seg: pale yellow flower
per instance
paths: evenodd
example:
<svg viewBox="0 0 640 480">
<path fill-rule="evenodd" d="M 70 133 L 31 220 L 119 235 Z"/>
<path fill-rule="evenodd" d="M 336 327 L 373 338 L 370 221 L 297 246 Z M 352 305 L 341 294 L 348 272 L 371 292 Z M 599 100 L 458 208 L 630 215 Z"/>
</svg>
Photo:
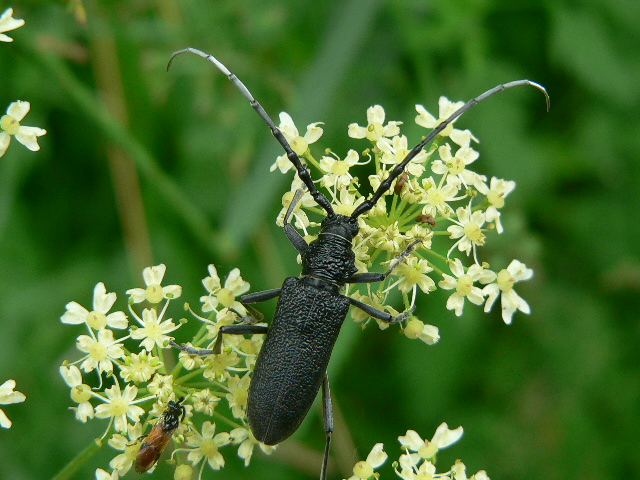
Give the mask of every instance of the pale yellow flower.
<svg viewBox="0 0 640 480">
<path fill-rule="evenodd" d="M 11 136 L 15 136 L 16 140 L 32 151 L 38 151 L 40 147 L 36 138 L 47 133 L 44 128 L 23 126 L 20 123 L 30 110 L 30 103 L 26 101 L 17 101 L 10 104 L 5 115 L 0 118 L 0 156 L 2 157 L 10 144 Z"/>
<path fill-rule="evenodd" d="M 8 36 L 3 34 L 3 32 L 14 30 L 24 25 L 25 21 L 22 19 L 17 19 L 13 18 L 13 8 L 9 8 L 4 11 L 0 17 L 0 41 L 5 42 L 11 42 L 14 40 Z"/>
</svg>

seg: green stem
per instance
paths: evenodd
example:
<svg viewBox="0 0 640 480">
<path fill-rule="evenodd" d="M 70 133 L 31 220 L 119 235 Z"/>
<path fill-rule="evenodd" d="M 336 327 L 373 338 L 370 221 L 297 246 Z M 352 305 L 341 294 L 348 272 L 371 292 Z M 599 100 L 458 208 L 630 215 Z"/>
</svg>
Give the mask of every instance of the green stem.
<svg viewBox="0 0 640 480">
<path fill-rule="evenodd" d="M 304 158 L 318 170 L 322 173 L 323 171 L 320 167 L 319 163 L 311 153 L 310 149 L 308 149 L 303 156 Z"/>
<path fill-rule="evenodd" d="M 421 250 L 421 254 L 423 258 L 427 259 L 429 265 L 433 268 L 435 272 L 442 276 L 443 275 L 443 271 L 433 263 L 432 259 L 437 259 L 437 260 L 446 264 L 447 260 L 448 260 L 446 256 L 440 254 L 430 249 L 424 249 L 426 250 Z"/>
<path fill-rule="evenodd" d="M 233 428 L 246 428 L 241 424 L 233 421 L 221 414 L 215 411 L 214 411 L 212 415 L 215 418 L 227 424 Z"/>
<path fill-rule="evenodd" d="M 178 378 L 175 377 L 177 377 L 177 373 L 173 372 L 172 374 L 175 378 L 174 383 L 181 386 L 185 386 L 183 384 L 192 378 L 202 374 L 206 368 L 204 367 L 200 367 L 197 369 L 193 370 L 186 374 Z"/>
<path fill-rule="evenodd" d="M 412 223 L 413 219 L 416 217 L 418 212 L 422 209 L 422 205 L 418 204 L 413 204 L 407 208 L 402 214 L 398 220 L 398 224 L 400 228 L 407 226 Z"/>
<path fill-rule="evenodd" d="M 104 444 L 97 439 L 95 439 L 88 445 L 60 471 L 51 479 L 54 480 L 65 480 L 69 479 L 101 449 Z"/>
</svg>

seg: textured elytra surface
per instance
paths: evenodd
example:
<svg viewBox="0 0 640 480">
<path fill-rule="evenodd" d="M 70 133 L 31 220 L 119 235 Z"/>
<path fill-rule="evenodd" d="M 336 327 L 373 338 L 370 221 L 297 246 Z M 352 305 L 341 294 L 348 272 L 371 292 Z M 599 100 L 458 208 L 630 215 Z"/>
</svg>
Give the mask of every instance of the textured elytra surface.
<svg viewBox="0 0 640 480">
<path fill-rule="evenodd" d="M 257 359 L 249 391 L 248 414 L 251 430 L 256 438 L 266 444 L 277 444 L 289 437 L 298 427 L 306 415 L 315 398 L 322 383 L 333 347 L 350 305 L 346 297 L 309 286 L 301 278 L 289 277 L 284 281 L 275 316 Z"/>
</svg>

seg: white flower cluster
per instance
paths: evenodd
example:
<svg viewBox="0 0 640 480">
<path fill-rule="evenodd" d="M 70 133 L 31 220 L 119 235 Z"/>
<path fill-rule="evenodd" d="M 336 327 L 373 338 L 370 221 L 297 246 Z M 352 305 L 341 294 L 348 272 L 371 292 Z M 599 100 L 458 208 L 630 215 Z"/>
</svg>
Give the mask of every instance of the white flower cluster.
<svg viewBox="0 0 640 480">
<path fill-rule="evenodd" d="M 451 431 L 446 423 L 442 423 L 437 429 L 431 440 L 422 439 L 416 431 L 408 430 L 404 436 L 397 437 L 404 452 L 397 461 L 393 461 L 393 467 L 397 476 L 404 480 L 431 480 L 435 479 L 448 480 L 490 480 L 483 469 L 470 477 L 466 477 L 466 466 L 459 460 L 446 472 L 437 472 L 436 465 L 438 451 L 448 447 L 455 443 L 461 438 L 463 431 L 462 426 Z M 382 443 L 378 443 L 373 447 L 366 460 L 358 462 L 353 469 L 353 475 L 345 480 L 367 480 L 379 478 L 380 474 L 374 470 L 381 467 L 387 460 L 388 456 Z"/>
<path fill-rule="evenodd" d="M 142 443 L 140 439 L 150 422 L 140 420 L 147 410 L 151 418 L 160 418 L 169 401 L 184 397 L 185 418 L 172 436 L 174 441 L 186 455 L 186 461 L 176 463 L 176 478 L 190 478 L 191 470 L 207 465 L 216 471 L 226 463 L 219 449 L 228 445 L 236 445 L 240 457 L 248 464 L 256 445 L 269 454 L 274 449 L 256 441 L 250 432 L 246 418 L 246 403 L 251 369 L 262 342 L 262 336 L 226 338 L 226 348 L 219 354 L 202 357 L 180 353 L 178 365 L 169 371 L 165 357 L 174 339 L 173 335 L 187 320 L 176 322 L 167 317 L 170 304 L 183 294 L 180 285 L 162 286 L 166 268 L 163 264 L 143 269 L 144 287 L 127 289 L 129 315 L 122 311 L 112 311 L 117 299 L 116 293 L 108 292 L 103 282 L 94 287 L 92 307 L 88 309 L 76 302 L 69 302 L 61 319 L 64 324 L 85 326 L 88 333 L 77 336 L 76 346 L 83 356 L 72 362 L 64 362 L 59 371 L 70 389 L 76 418 L 82 422 L 97 419 L 109 419 L 102 439 L 108 438 L 108 445 L 121 452 L 110 461 L 111 472 L 101 469 L 96 470 L 96 478 L 117 479 L 126 474 L 134 465 Z M 209 276 L 202 280 L 207 294 L 202 297 L 202 310 L 206 316 L 201 316 L 185 305 L 186 309 L 202 323 L 200 330 L 189 344 L 198 347 L 209 347 L 215 341 L 220 325 L 233 323 L 240 312 L 247 313 L 235 297 L 249 290 L 249 284 L 242 279 L 238 270 L 234 268 L 222 286 L 214 265 L 209 265 Z M 224 423 L 228 430 L 222 432 L 211 420 L 198 421 L 212 416 Z M 233 417 L 228 418 L 216 408 L 222 402 L 226 403 Z M 97 387 L 89 386 L 97 382 Z"/>
<path fill-rule="evenodd" d="M 376 292 L 351 292 L 351 296 L 396 314 L 394 310 L 384 304 L 390 290 L 395 287 L 404 295 L 406 309 L 413 304 L 418 289 L 427 294 L 438 287 L 452 291 L 446 307 L 461 316 L 466 299 L 489 312 L 497 299 L 501 298 L 502 318 L 508 325 L 516 311 L 531 313 L 528 304 L 514 290 L 514 284 L 532 277 L 533 271 L 515 259 L 505 269 L 493 270 L 487 263 L 478 261 L 478 251 L 484 246 L 491 231 L 502 233 L 501 213 L 506 197 L 515 189 L 515 182 L 494 177 L 490 179 L 471 170 L 480 154 L 471 145 L 478 141 L 469 130 L 455 129 L 452 122 L 440 133 L 428 151 L 423 150 L 413 158 L 395 184 L 370 212 L 359 217 L 360 232 L 354 241 L 357 267 L 361 271 L 369 270 L 382 260 L 390 261 L 410 243 L 421 239 L 421 243 L 394 271 L 395 283 L 384 282 Z M 344 159 L 327 149 L 318 161 L 312 153 L 312 147 L 320 138 L 323 132 L 318 123 L 310 124 L 303 138 L 288 114 L 281 113 L 279 127 L 298 155 L 321 173 L 317 183 L 326 188 L 336 214 L 350 215 L 367 197 L 360 192 L 360 180 L 352 174 L 354 166 L 374 162 L 375 172 L 368 177 L 373 191 L 389 176 L 390 171 L 406 157 L 410 150 L 407 137 L 401 134 L 402 121 L 386 121 L 383 106 L 376 105 L 367 109 L 367 125 L 350 124 L 348 128 L 349 138 L 368 140 L 370 147 L 361 152 L 350 149 Z M 431 130 L 464 104 L 441 97 L 439 103 L 439 117 L 432 116 L 422 105 L 416 105 L 416 124 Z M 314 240 L 307 230 L 320 224 L 309 219 L 308 214 L 319 211 L 310 194 L 306 191 L 293 214 L 295 226 L 304 232 L 306 241 Z M 437 329 L 430 325 L 417 326 L 413 316 L 409 337 L 422 339 L 429 344 L 437 341 Z M 282 227 L 285 214 L 296 191 L 303 185 L 296 173 L 290 191 L 283 196 L 283 208 L 276 223 Z M 293 168 L 286 156 L 280 156 L 270 169 L 285 172 Z M 364 322 L 371 320 L 362 311 L 353 310 L 354 320 Z M 465 257 L 471 261 L 467 266 L 463 262 Z M 383 329 L 387 325 L 378 322 Z"/>
</svg>

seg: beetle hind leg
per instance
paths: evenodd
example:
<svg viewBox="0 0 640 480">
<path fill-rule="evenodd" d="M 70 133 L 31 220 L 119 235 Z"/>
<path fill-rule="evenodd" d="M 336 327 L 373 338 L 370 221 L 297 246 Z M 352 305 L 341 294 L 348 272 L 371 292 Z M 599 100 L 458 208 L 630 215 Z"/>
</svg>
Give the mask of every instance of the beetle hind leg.
<svg viewBox="0 0 640 480">
<path fill-rule="evenodd" d="M 331 397 L 328 376 L 325 372 L 325 374 L 322 386 L 323 406 L 323 415 L 326 437 L 326 441 L 321 471 L 320 476 L 320 480 L 326 480 L 329 454 L 332 435 L 334 428 L 334 422 Z"/>
</svg>

